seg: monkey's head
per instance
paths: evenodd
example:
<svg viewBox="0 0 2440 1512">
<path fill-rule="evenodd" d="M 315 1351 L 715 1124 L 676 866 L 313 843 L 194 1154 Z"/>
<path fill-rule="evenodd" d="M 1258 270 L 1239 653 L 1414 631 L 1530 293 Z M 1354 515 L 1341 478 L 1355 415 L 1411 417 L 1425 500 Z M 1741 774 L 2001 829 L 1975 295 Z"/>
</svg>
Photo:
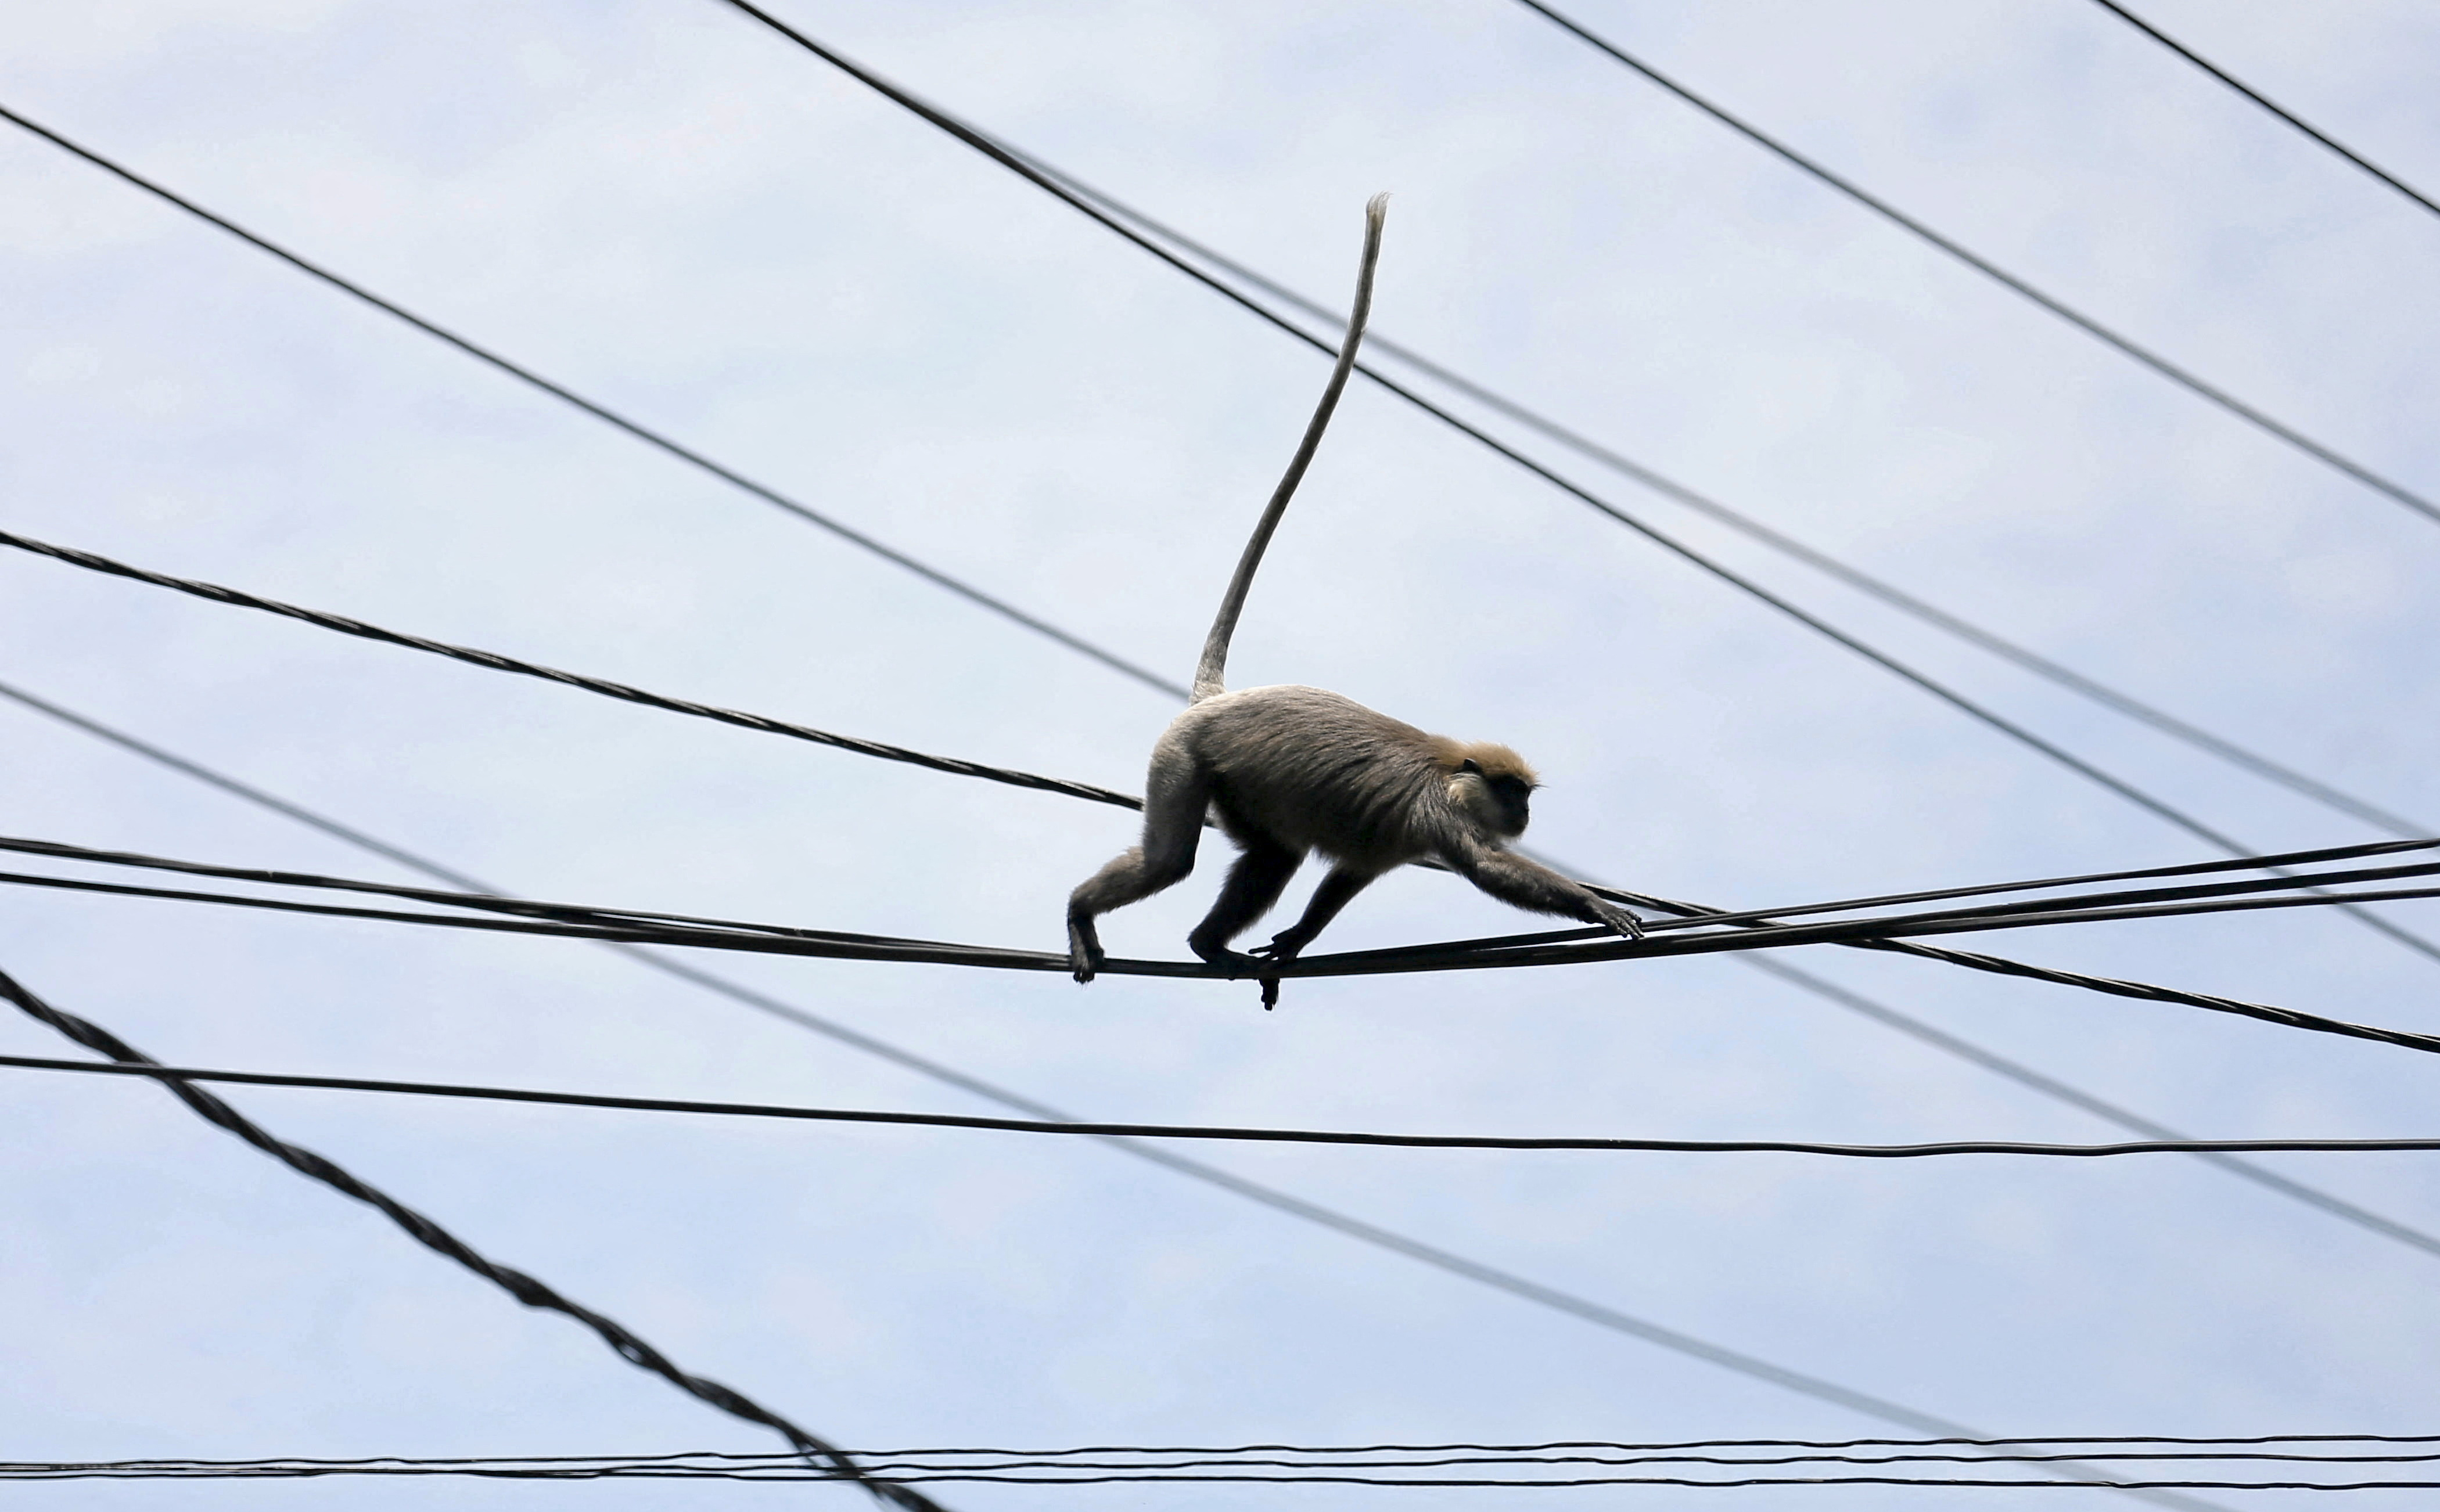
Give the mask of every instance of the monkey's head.
<svg viewBox="0 0 2440 1512">
<path fill-rule="evenodd" d="M 1502 745 L 1485 742 L 1463 745 L 1449 753 L 1454 764 L 1447 783 L 1450 800 L 1487 832 L 1508 840 L 1523 834 L 1530 821 L 1530 795 L 1539 784 L 1535 774 L 1516 753 Z"/>
</svg>

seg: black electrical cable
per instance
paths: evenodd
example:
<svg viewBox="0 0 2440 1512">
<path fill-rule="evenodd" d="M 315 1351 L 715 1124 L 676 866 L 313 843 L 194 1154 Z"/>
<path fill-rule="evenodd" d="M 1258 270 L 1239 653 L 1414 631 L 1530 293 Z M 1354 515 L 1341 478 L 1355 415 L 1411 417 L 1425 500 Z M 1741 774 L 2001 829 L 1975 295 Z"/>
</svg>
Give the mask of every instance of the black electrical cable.
<svg viewBox="0 0 2440 1512">
<path fill-rule="evenodd" d="M 2246 853 L 2251 847 L 1821 619 L 1652 525 L 1360 361 L 1355 367 L 1378 386 L 1662 548 L 2034 751 L 2231 855 Z M 1133 229 L 1066 185 L 1057 175 L 982 131 L 895 84 L 745 0 L 720 0 L 1056 198 L 1097 223 L 1313 348 L 1335 357 L 1336 347 Z M 2356 921 L 2434 961 L 2440 961 L 2440 946 L 2366 910 L 2348 904 L 2343 911 Z"/>
<path fill-rule="evenodd" d="M 493 652 L 402 633 L 341 615 L 283 603 L 223 586 L 152 572 L 90 553 L 0 531 L 0 543 L 90 570 L 173 590 L 216 602 L 278 614 L 337 632 L 430 653 L 490 669 L 532 677 L 630 703 L 945 773 L 1139 809 L 1142 800 L 1094 785 L 1042 776 L 832 733 L 771 718 L 665 696 L 613 681 L 569 672 Z"/>
<path fill-rule="evenodd" d="M 2195 1006 L 2300 1029 L 2440 1054 L 2440 1037 L 2340 1021 L 2288 1008 L 2147 984 L 2069 972 L 1999 957 L 1918 944 L 1905 936 L 2303 906 L 2330 906 L 2340 899 L 2317 891 L 2302 898 L 2225 898 L 2084 906 L 2072 898 L 2033 904 L 2046 913 L 1945 911 L 1815 924 L 1744 923 L 1709 934 L 1576 944 L 1588 931 L 1302 957 L 1293 962 L 1185 963 L 1110 958 L 1107 974 L 1235 980 L 1257 976 L 1293 978 L 1599 963 L 1622 959 L 1728 952 L 1824 943 L 1911 953 L 1952 964 L 2119 996 Z M 109 883 L 71 878 L 0 872 L 5 884 L 446 928 L 773 954 L 1056 972 L 1069 969 L 1065 954 L 756 924 L 655 922 L 676 916 L 477 897 L 445 899 L 462 907 L 524 913 L 519 918 L 489 918 L 308 903 L 280 898 Z M 429 890 L 99 851 L 51 842 L 9 842 L 63 859 L 241 877 L 278 876 L 284 884 L 435 898 Z M 2440 898 L 2437 886 L 2344 895 L 2379 901 Z M 1602 893 L 1688 914 L 1693 906 L 1600 887 Z M 2238 886 L 2282 886 L 2269 880 Z"/>
<path fill-rule="evenodd" d="M 1735 957 L 1739 962 L 1959 1059 L 1971 1063 L 2036 1093 L 2148 1139 L 2193 1139 L 2189 1132 L 2144 1116 L 2000 1054 L 1766 953 Z M 2195 1157 L 2230 1174 L 2378 1236 L 2399 1242 L 2433 1256 L 2440 1256 L 2440 1238 L 2256 1163 L 2219 1153 L 2199 1153 Z"/>
<path fill-rule="evenodd" d="M 614 1320 L 571 1300 L 526 1273 L 491 1261 L 423 1215 L 407 1207 L 312 1150 L 278 1140 L 219 1098 L 173 1074 L 160 1075 L 160 1064 L 93 1023 L 47 1005 L 7 974 L 0 971 L 0 997 L 67 1039 L 109 1058 L 114 1065 L 154 1077 L 196 1114 L 300 1173 L 380 1211 L 419 1242 L 504 1290 L 527 1307 L 560 1312 L 586 1325 L 627 1362 L 665 1379 L 684 1392 L 729 1414 L 778 1432 L 801 1456 L 830 1467 L 821 1478 L 854 1481 L 880 1500 L 917 1512 L 942 1512 L 935 1502 L 899 1486 L 868 1479 L 858 1465 L 837 1449 L 720 1382 L 684 1372 L 664 1355 Z"/>
<path fill-rule="evenodd" d="M 1515 0 L 1518 4 L 1820 182 L 1937 250 L 2245 422 L 2431 521 L 2440 522 L 2440 506 L 2252 405 L 1977 254 L 1701 96 L 1540 0 Z"/>
<path fill-rule="evenodd" d="M 2081 1458 L 2107 1463 L 2121 1477 L 2156 1466 L 2276 1465 L 2328 1468 L 2420 1465 L 2440 1456 L 2425 1453 L 2353 1453 L 2304 1449 L 2305 1440 L 2282 1440 L 2289 1449 L 2271 1451 L 2229 1447 L 2256 1441 L 2036 1440 L 2048 1450 L 2072 1443 L 2161 1442 L 2195 1446 L 2163 1450 L 2106 1448 L 2095 1453 L 2032 1452 L 2006 1439 L 1964 1454 L 1964 1440 L 1892 1441 L 1884 1453 L 1836 1452 L 1875 1443 L 1821 1446 L 1733 1441 L 1683 1445 L 1388 1446 L 1355 1450 L 1268 1445 L 1210 1450 L 1113 1446 L 1033 1451 L 960 1449 L 854 1451 L 871 1474 L 892 1481 L 949 1478 L 996 1479 L 1031 1471 L 1067 1483 L 1119 1483 L 1217 1470 L 1219 1479 L 1244 1482 L 1288 1479 L 1269 1472 L 1390 1472 L 1372 1484 L 1544 1487 L 1588 1482 L 1558 1479 L 1562 1469 L 1695 1466 L 1732 1469 L 1771 1469 L 1818 1465 L 1909 1469 L 1905 1485 L 1958 1484 L 1924 1475 L 1916 1467 L 1957 1465 L 2044 1470 Z M 722 1479 L 745 1482 L 804 1479 L 801 1464 L 785 1456 L 699 1451 L 637 1455 L 583 1455 L 143 1460 L 0 1463 L 0 1480 L 127 1480 L 462 1476 L 529 1480 Z M 1472 1469 L 1473 1478 L 1425 1478 L 1425 1470 Z M 2262 1482 L 2188 1482 L 2181 1485 L 2260 1485 Z M 2415 1484 L 2393 1480 L 2363 1484 L 2393 1488 Z M 1716 1475 L 1688 1484 L 1721 1485 Z M 2365 1438 L 2349 1447 L 2396 1442 Z M 1996 1485 L 2034 1484 L 2017 1477 Z M 2332 1488 L 2327 1482 L 2294 1483 Z"/>
<path fill-rule="evenodd" d="M 2098 1479 L 2072 1482 L 1901 1476 L 1770 1476 L 1731 1479 L 1657 1476 L 1584 1476 L 1562 1478 L 1374 1476 L 1337 1473 L 1262 1473 L 1251 1470 L 1190 1473 L 1134 1470 L 1096 1473 L 1054 1473 L 1019 1474 L 1002 1470 L 895 1471 L 879 1484 L 901 1486 L 934 1482 L 1052 1485 L 1206 1483 L 1243 1485 L 1347 1485 L 1386 1487 L 1559 1489 L 1617 1485 L 1661 1485 L 1722 1489 L 1770 1486 L 1880 1485 L 1951 1488 L 2123 1490 L 2142 1494 L 2181 1489 L 2364 1491 L 2440 1487 L 2440 1483 L 2394 1479 L 2347 1483 L 2208 1479 L 2155 1480 Z M 202 1465 L 173 1462 L 0 1464 L 0 1481 L 244 1480 L 341 1477 L 447 1477 L 557 1481 L 640 1480 L 804 1481 L 822 1477 L 715 1464 L 662 1463 L 655 1459 L 556 1465 L 517 1462 L 388 1461 L 337 1463 L 311 1461 L 224 1462 Z M 2204 1505 L 2183 1498 L 2162 1498 L 2164 1504 Z"/>
<path fill-rule="evenodd" d="M 2053 1457 L 2024 1451 L 2066 1446 L 2147 1446 L 2142 1451 L 2083 1450 L 2079 1457 L 2107 1460 L 2252 1459 L 2334 1463 L 2413 1462 L 2439 1456 L 2430 1454 L 2252 1453 L 2243 1451 L 2272 1445 L 2423 1447 L 2440 1444 L 2440 1434 L 2319 1433 L 2202 1437 L 2187 1435 L 2074 1435 L 1909 1439 L 1864 1437 L 1832 1440 L 1728 1438 L 1661 1441 L 1558 1440 L 1526 1444 L 1448 1443 L 1303 1446 L 1268 1442 L 1224 1446 L 1109 1444 L 1048 1448 L 967 1447 L 858 1449 L 850 1450 L 861 1460 L 906 1461 L 981 1457 L 1054 1463 L 1093 1456 L 1244 1458 L 1261 1453 L 1336 1458 L 1469 1453 L 1517 1457 L 1532 1463 L 1572 1463 L 1563 1450 L 1648 1455 L 1702 1450 L 1846 1450 L 1875 1449 L 1901 1451 L 1974 1448 L 1999 1451 L 1975 1457 L 1974 1463 L 2006 1463 Z M 793 1454 L 681 1450 L 648 1455 L 387 1456 L 338 1457 L 292 1456 L 251 1460 L 170 1458 L 112 1462 L 13 1462 L 16 1468 L 61 1464 L 145 1467 L 374 1466 L 658 1464 L 692 1460 L 788 1469 L 796 1463 Z M 2150 1453 L 2150 1445 L 2178 1449 L 2178 1453 Z M 1874 1460 L 1916 1457 L 1894 1452 Z"/>
<path fill-rule="evenodd" d="M 2155 1154 L 2237 1153 L 2393 1153 L 2440 1150 L 2440 1138 L 2336 1139 L 2274 1138 L 2123 1142 L 2104 1145 L 1986 1140 L 1883 1145 L 1779 1140 L 1695 1140 L 1575 1136 L 1440 1135 L 1147 1123 L 1047 1121 L 986 1116 L 572 1093 L 490 1086 L 137 1064 L 98 1063 L 0 1054 L 0 1066 L 28 1070 L 154 1078 L 168 1083 L 206 1082 L 709 1116 L 952 1129 L 1070 1136 L 1463 1150 L 1597 1151 L 1699 1154 L 1770 1153 L 1879 1160 L 1995 1155 L 2080 1159 Z"/>
<path fill-rule="evenodd" d="M 2199 863 L 1895 894 L 1826 902 L 1695 916 L 1681 920 L 1652 923 L 1646 929 L 1663 931 L 1698 924 L 1721 925 L 1826 912 L 1837 912 L 2011 892 L 2041 890 L 2118 881 L 2216 873 L 2235 870 L 2272 870 L 2290 866 L 2440 847 L 2440 841 L 2417 838 Z M 2310 881 L 2282 877 L 2269 883 L 2252 881 L 2235 886 L 2305 886 Z"/>
<path fill-rule="evenodd" d="M 2279 104 L 2150 23 L 2111 0 L 2094 0 L 2095 4 L 2225 86 L 2428 212 L 2440 216 L 2440 203 L 2374 163 Z"/>
<path fill-rule="evenodd" d="M 131 185 L 203 221 L 367 305 L 385 312 L 540 391 L 579 409 L 665 454 L 989 611 L 1158 691 L 1184 699 L 1188 689 L 824 514 L 777 489 L 754 480 L 646 425 L 563 385 L 315 263 L 1 104 L 0 117 Z"/>
<path fill-rule="evenodd" d="M 2021 1451 L 2068 1446 L 2146 1446 L 2139 1451 L 2083 1450 L 2072 1457 L 2109 1460 L 2168 1458 L 2247 1458 L 2251 1454 L 2225 1451 L 2290 1444 L 2429 1447 L 2440 1444 L 2440 1434 L 2269 1434 L 2217 1437 L 2164 1435 L 2080 1435 L 1898 1439 L 1878 1437 L 1822 1440 L 1745 1438 L 1637 1442 L 1629 1441 L 1561 1440 L 1520 1445 L 1459 1443 L 1301 1446 L 1266 1442 L 1229 1446 L 1151 1446 L 1107 1445 L 1019 1449 L 987 1448 L 857 1450 L 857 1455 L 897 1460 L 971 1455 L 1050 1461 L 1100 1455 L 1243 1456 L 1265 1453 L 1342 1457 L 1462 1453 L 1552 1456 L 1564 1450 L 1644 1454 L 1736 1450 L 1780 1451 L 1881 1450 L 1911 1451 L 1968 1448 L 2000 1451 L 1977 1457 L 1978 1462 L 1994 1463 L 2047 1457 Z M 2351 1455 L 2325 1450 L 2313 1454 L 2267 1454 L 2264 1459 L 2323 1459 L 2334 1463 L 2362 1463 L 2393 1456 Z M 775 1454 L 729 1454 L 716 1457 L 784 1464 L 788 1457 Z M 2420 1453 L 2394 1456 L 2401 1462 L 2440 1456 Z M 2156 1445 L 2188 1452 L 2156 1454 L 2149 1451 Z"/>
<path fill-rule="evenodd" d="M 274 885 L 355 892 L 580 923 L 696 926 L 726 932 L 754 932 L 782 937 L 933 948 L 941 942 L 762 923 L 659 911 L 554 903 L 270 868 L 210 863 L 0 834 L 0 850 L 82 863 L 144 868 Z M 2440 839 L 2367 843 L 2228 860 L 1976 885 L 1743 911 L 1712 911 L 1605 887 L 1597 891 L 1648 906 L 1680 910 L 1681 917 L 1647 922 L 1646 934 L 1705 927 L 1772 925 L 1790 917 L 2013 892 L 2053 890 L 2074 885 L 2290 867 L 2440 848 Z M 2241 880 L 2216 883 L 2087 894 L 1952 912 L 1957 917 L 2002 916 L 2009 914 L 2135 901 L 2160 901 L 2299 889 L 2440 874 L 2440 861 L 2404 865 Z M 1605 928 L 1588 927 L 1337 953 L 1336 960 L 1405 959 L 1423 952 L 1446 952 L 1608 937 Z"/>
</svg>

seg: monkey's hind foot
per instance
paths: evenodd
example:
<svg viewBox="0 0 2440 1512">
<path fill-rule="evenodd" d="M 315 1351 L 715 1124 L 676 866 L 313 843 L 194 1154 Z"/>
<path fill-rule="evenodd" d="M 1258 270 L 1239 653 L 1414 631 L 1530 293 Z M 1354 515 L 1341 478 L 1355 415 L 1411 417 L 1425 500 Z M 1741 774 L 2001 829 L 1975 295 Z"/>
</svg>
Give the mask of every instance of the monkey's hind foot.
<svg viewBox="0 0 2440 1512">
<path fill-rule="evenodd" d="M 1301 948 L 1303 941 L 1291 941 L 1288 934 L 1283 933 L 1266 945 L 1256 949 L 1251 954 L 1267 965 L 1276 966 L 1294 961 Z M 1260 977 L 1263 1008 L 1266 1011 L 1274 1009 L 1278 1001 L 1281 978 L 1274 976 Z"/>
<path fill-rule="evenodd" d="M 1206 964 L 1222 968 L 1231 980 L 1255 975 L 1263 984 L 1265 1007 L 1268 1009 L 1276 1003 L 1278 979 L 1260 976 L 1260 968 L 1265 963 L 1259 958 L 1266 953 L 1268 948 L 1263 948 L 1250 954 L 1197 939 L 1191 935 L 1188 945 Z"/>
</svg>

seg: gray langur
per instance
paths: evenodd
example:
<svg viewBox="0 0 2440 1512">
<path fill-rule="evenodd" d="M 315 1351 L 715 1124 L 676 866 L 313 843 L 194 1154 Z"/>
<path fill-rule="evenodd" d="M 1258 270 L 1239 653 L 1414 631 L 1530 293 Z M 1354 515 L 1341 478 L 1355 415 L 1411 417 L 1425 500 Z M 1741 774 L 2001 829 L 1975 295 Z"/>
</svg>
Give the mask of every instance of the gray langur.
<svg viewBox="0 0 2440 1512">
<path fill-rule="evenodd" d="M 1368 203 L 1366 232 L 1353 312 L 1336 366 L 1295 455 L 1243 553 L 1202 651 L 1189 706 L 1161 734 L 1150 759 L 1141 843 L 1108 863 L 1070 895 L 1068 912 L 1070 966 L 1077 982 L 1090 981 L 1103 961 L 1095 917 L 1161 891 L 1189 876 L 1209 812 L 1242 850 L 1211 909 L 1187 938 L 1190 948 L 1206 962 L 1253 967 L 1290 962 L 1365 886 L 1393 867 L 1433 858 L 1493 897 L 1520 908 L 1603 925 L 1631 938 L 1642 934 L 1635 916 L 1504 845 L 1526 829 L 1535 774 L 1508 747 L 1433 736 L 1324 689 L 1291 685 L 1226 692 L 1223 678 L 1229 642 L 1257 565 L 1312 457 L 1353 368 L 1368 316 L 1388 195 Z M 1334 863 L 1301 918 L 1251 957 L 1230 950 L 1230 942 L 1270 909 L 1308 853 L 1315 850 Z M 1276 1003 L 1278 978 L 1264 976 L 1263 1005 Z"/>
</svg>

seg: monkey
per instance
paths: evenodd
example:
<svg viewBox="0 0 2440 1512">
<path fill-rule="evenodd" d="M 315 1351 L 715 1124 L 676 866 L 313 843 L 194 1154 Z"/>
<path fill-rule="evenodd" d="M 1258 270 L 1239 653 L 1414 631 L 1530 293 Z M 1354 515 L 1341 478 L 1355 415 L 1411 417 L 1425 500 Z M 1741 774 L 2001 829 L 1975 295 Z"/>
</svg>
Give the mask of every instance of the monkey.
<svg viewBox="0 0 2440 1512">
<path fill-rule="evenodd" d="M 1210 912 L 1187 937 L 1190 950 L 1206 962 L 1249 968 L 1261 978 L 1265 1008 L 1276 1005 L 1279 980 L 1258 967 L 1290 963 L 1370 882 L 1399 865 L 1433 859 L 1498 899 L 1530 911 L 1570 917 L 1640 938 L 1641 921 L 1575 882 L 1505 847 L 1526 829 L 1536 774 L 1508 746 L 1433 736 L 1327 689 L 1291 685 L 1226 691 L 1226 656 L 1256 568 L 1318 445 L 1354 366 L 1367 321 L 1388 197 L 1370 201 L 1355 303 L 1336 365 L 1296 454 L 1244 550 L 1204 646 L 1187 708 L 1163 731 L 1151 756 L 1141 840 L 1074 889 L 1067 905 L 1070 972 L 1078 983 L 1090 982 L 1105 959 L 1094 922 L 1099 916 L 1163 891 L 1190 875 L 1208 815 L 1241 849 Z M 1274 906 L 1295 870 L 1316 850 L 1333 863 L 1300 919 L 1249 956 L 1230 943 Z"/>
</svg>

